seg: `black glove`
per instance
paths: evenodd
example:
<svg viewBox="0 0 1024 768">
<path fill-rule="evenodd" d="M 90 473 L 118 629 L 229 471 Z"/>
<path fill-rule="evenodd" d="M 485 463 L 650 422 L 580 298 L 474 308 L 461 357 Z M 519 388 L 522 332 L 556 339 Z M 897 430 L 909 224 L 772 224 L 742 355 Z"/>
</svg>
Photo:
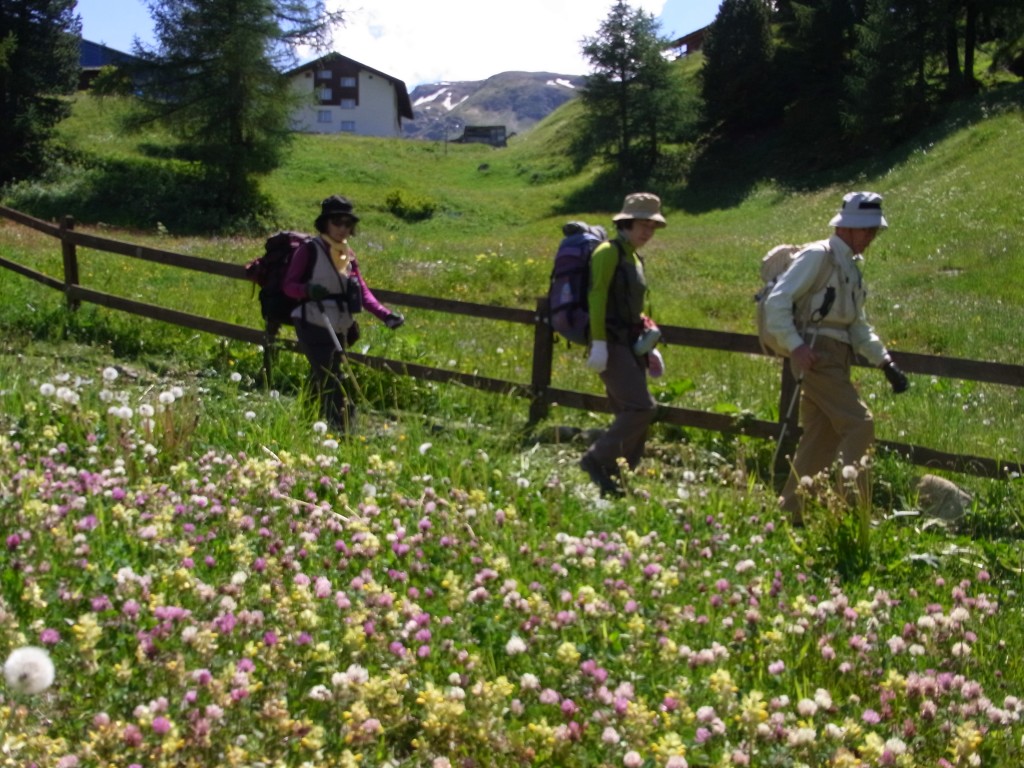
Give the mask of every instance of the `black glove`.
<svg viewBox="0 0 1024 768">
<path fill-rule="evenodd" d="M 904 373 L 893 361 L 889 361 L 882 366 L 883 373 L 889 382 L 894 393 L 899 394 L 908 390 L 909 386 L 909 381 L 907 377 Z"/>
<path fill-rule="evenodd" d="M 327 297 L 330 293 L 328 289 L 324 286 L 311 283 L 307 285 L 307 294 L 310 300 L 318 301 Z"/>
<path fill-rule="evenodd" d="M 383 320 L 384 324 L 390 329 L 396 329 L 404 324 L 405 319 L 403 315 L 395 312 L 390 312 Z"/>
</svg>

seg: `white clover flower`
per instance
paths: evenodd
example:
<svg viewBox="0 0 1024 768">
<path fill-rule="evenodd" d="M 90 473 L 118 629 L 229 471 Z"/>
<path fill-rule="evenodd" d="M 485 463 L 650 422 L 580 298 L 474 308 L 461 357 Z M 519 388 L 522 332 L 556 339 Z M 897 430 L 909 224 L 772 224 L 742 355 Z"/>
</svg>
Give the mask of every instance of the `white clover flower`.
<svg viewBox="0 0 1024 768">
<path fill-rule="evenodd" d="M 814 728 L 803 727 L 799 727 L 789 732 L 787 741 L 790 746 L 796 747 L 810 745 L 815 742 L 817 734 Z"/>
<path fill-rule="evenodd" d="M 102 377 L 105 382 L 111 383 L 117 380 L 119 373 L 116 368 L 109 366 L 103 369 L 102 373 Z"/>
<path fill-rule="evenodd" d="M 611 726 L 606 726 L 602 732 L 601 739 L 603 743 L 613 745 L 620 743 L 621 737 L 615 728 Z"/>
<path fill-rule="evenodd" d="M 966 623 L 970 618 L 970 613 L 967 608 L 961 606 L 957 606 L 950 612 L 949 617 L 953 622 L 960 624 Z"/>
<path fill-rule="evenodd" d="M 507 654 L 511 656 L 523 653 L 527 651 L 527 645 L 523 639 L 517 635 L 512 635 L 512 637 L 507 641 L 505 650 Z"/>
<path fill-rule="evenodd" d="M 39 386 L 39 393 L 44 397 L 52 397 L 56 392 L 56 388 L 51 382 L 46 382 Z"/>
<path fill-rule="evenodd" d="M 54 666 L 47 651 L 41 648 L 30 646 L 23 646 L 12 651 L 4 665 L 4 675 L 8 685 L 12 691 L 22 694 L 33 695 L 43 692 L 51 686 L 55 677 L 55 671 Z"/>
<path fill-rule="evenodd" d="M 320 684 L 313 687 L 308 694 L 308 698 L 318 701 L 324 702 L 332 700 L 333 696 L 330 690 L 324 685 Z"/>
<path fill-rule="evenodd" d="M 322 421 L 316 421 L 312 426 L 314 433 L 321 435 L 326 433 L 328 429 L 328 425 L 326 422 L 321 420 Z"/>
<path fill-rule="evenodd" d="M 972 654 L 971 646 L 965 642 L 959 642 L 954 644 L 951 650 L 954 657 L 966 657 Z"/>
<path fill-rule="evenodd" d="M 800 716 L 806 718 L 813 717 L 816 713 L 818 709 L 818 705 L 812 700 L 807 698 L 802 698 L 797 704 L 797 711 Z"/>
<path fill-rule="evenodd" d="M 819 688 L 815 691 L 814 700 L 818 707 L 827 710 L 831 709 L 833 705 L 833 700 L 831 695 L 827 690 Z"/>
<path fill-rule="evenodd" d="M 540 685 L 539 677 L 531 673 L 524 673 L 520 680 L 520 687 L 524 690 L 534 690 L 539 689 Z"/>
<path fill-rule="evenodd" d="M 892 737 L 885 741 L 885 749 L 894 755 L 904 755 L 907 751 L 907 746 L 904 741 L 896 737 Z"/>
</svg>

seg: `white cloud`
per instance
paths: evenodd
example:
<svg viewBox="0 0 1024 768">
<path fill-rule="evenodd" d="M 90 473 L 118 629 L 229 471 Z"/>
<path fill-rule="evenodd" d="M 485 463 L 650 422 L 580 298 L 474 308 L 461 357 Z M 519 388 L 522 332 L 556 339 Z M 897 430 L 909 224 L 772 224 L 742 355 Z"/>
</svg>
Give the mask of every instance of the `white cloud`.
<svg viewBox="0 0 1024 768">
<path fill-rule="evenodd" d="M 346 13 L 346 24 L 335 31 L 333 50 L 404 81 L 410 91 L 418 84 L 458 80 L 480 80 L 505 71 L 542 71 L 570 75 L 586 75 L 591 69 L 581 51 L 582 38 L 595 36 L 612 6 L 611 0 L 519 0 L 515 2 L 496 2 L 485 0 L 451 0 L 437 3 L 420 0 L 379 0 L 368 6 L 350 6 L 343 0 L 334 0 L 332 7 L 340 6 Z M 643 0 L 630 5 L 658 17 L 666 0 Z"/>
</svg>

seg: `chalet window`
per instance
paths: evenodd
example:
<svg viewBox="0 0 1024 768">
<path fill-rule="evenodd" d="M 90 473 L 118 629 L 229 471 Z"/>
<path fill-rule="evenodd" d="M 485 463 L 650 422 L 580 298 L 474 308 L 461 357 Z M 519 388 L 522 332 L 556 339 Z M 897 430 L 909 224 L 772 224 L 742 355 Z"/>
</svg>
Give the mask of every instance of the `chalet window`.
<svg viewBox="0 0 1024 768">
<path fill-rule="evenodd" d="M 332 75 L 331 70 L 319 70 L 316 75 L 318 80 L 330 80 Z"/>
<path fill-rule="evenodd" d="M 355 132 L 356 128 L 355 121 L 341 121 L 340 130 L 343 132 Z"/>
<path fill-rule="evenodd" d="M 325 123 L 332 123 L 332 115 L 330 110 L 318 110 L 317 115 L 317 122 L 322 124 Z"/>
<path fill-rule="evenodd" d="M 339 79 L 339 86 L 343 88 L 353 88 L 357 87 L 357 78 L 354 76 L 341 76 Z"/>
<path fill-rule="evenodd" d="M 325 102 L 332 100 L 332 88 L 324 86 L 319 89 L 318 93 L 318 97 L 320 101 Z"/>
<path fill-rule="evenodd" d="M 356 100 L 351 98 L 344 98 L 340 100 L 339 105 L 342 109 L 355 109 L 357 105 L 356 104 Z"/>
</svg>

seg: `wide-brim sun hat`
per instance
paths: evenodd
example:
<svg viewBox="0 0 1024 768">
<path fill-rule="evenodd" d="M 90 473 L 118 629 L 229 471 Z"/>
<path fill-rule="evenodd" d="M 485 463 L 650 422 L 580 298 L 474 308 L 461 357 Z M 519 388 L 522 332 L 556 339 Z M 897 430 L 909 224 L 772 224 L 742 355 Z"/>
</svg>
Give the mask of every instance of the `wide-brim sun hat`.
<svg viewBox="0 0 1024 768">
<path fill-rule="evenodd" d="M 614 222 L 639 219 L 653 221 L 658 228 L 664 227 L 668 224 L 661 212 L 661 202 L 659 197 L 650 193 L 632 193 L 625 198 L 621 212 L 612 217 Z"/>
<path fill-rule="evenodd" d="M 316 221 L 316 228 L 321 230 L 321 226 L 326 220 L 335 216 L 346 216 L 351 218 L 355 222 L 359 222 L 359 217 L 355 214 L 353 203 L 346 197 L 339 195 L 333 195 L 324 199 L 321 204 L 321 212 Z"/>
<path fill-rule="evenodd" d="M 864 191 L 849 193 L 844 196 L 841 208 L 837 214 L 830 220 L 829 225 L 835 227 L 862 228 L 872 228 L 885 229 L 888 225 L 882 211 L 882 196 L 876 193 Z"/>
</svg>

